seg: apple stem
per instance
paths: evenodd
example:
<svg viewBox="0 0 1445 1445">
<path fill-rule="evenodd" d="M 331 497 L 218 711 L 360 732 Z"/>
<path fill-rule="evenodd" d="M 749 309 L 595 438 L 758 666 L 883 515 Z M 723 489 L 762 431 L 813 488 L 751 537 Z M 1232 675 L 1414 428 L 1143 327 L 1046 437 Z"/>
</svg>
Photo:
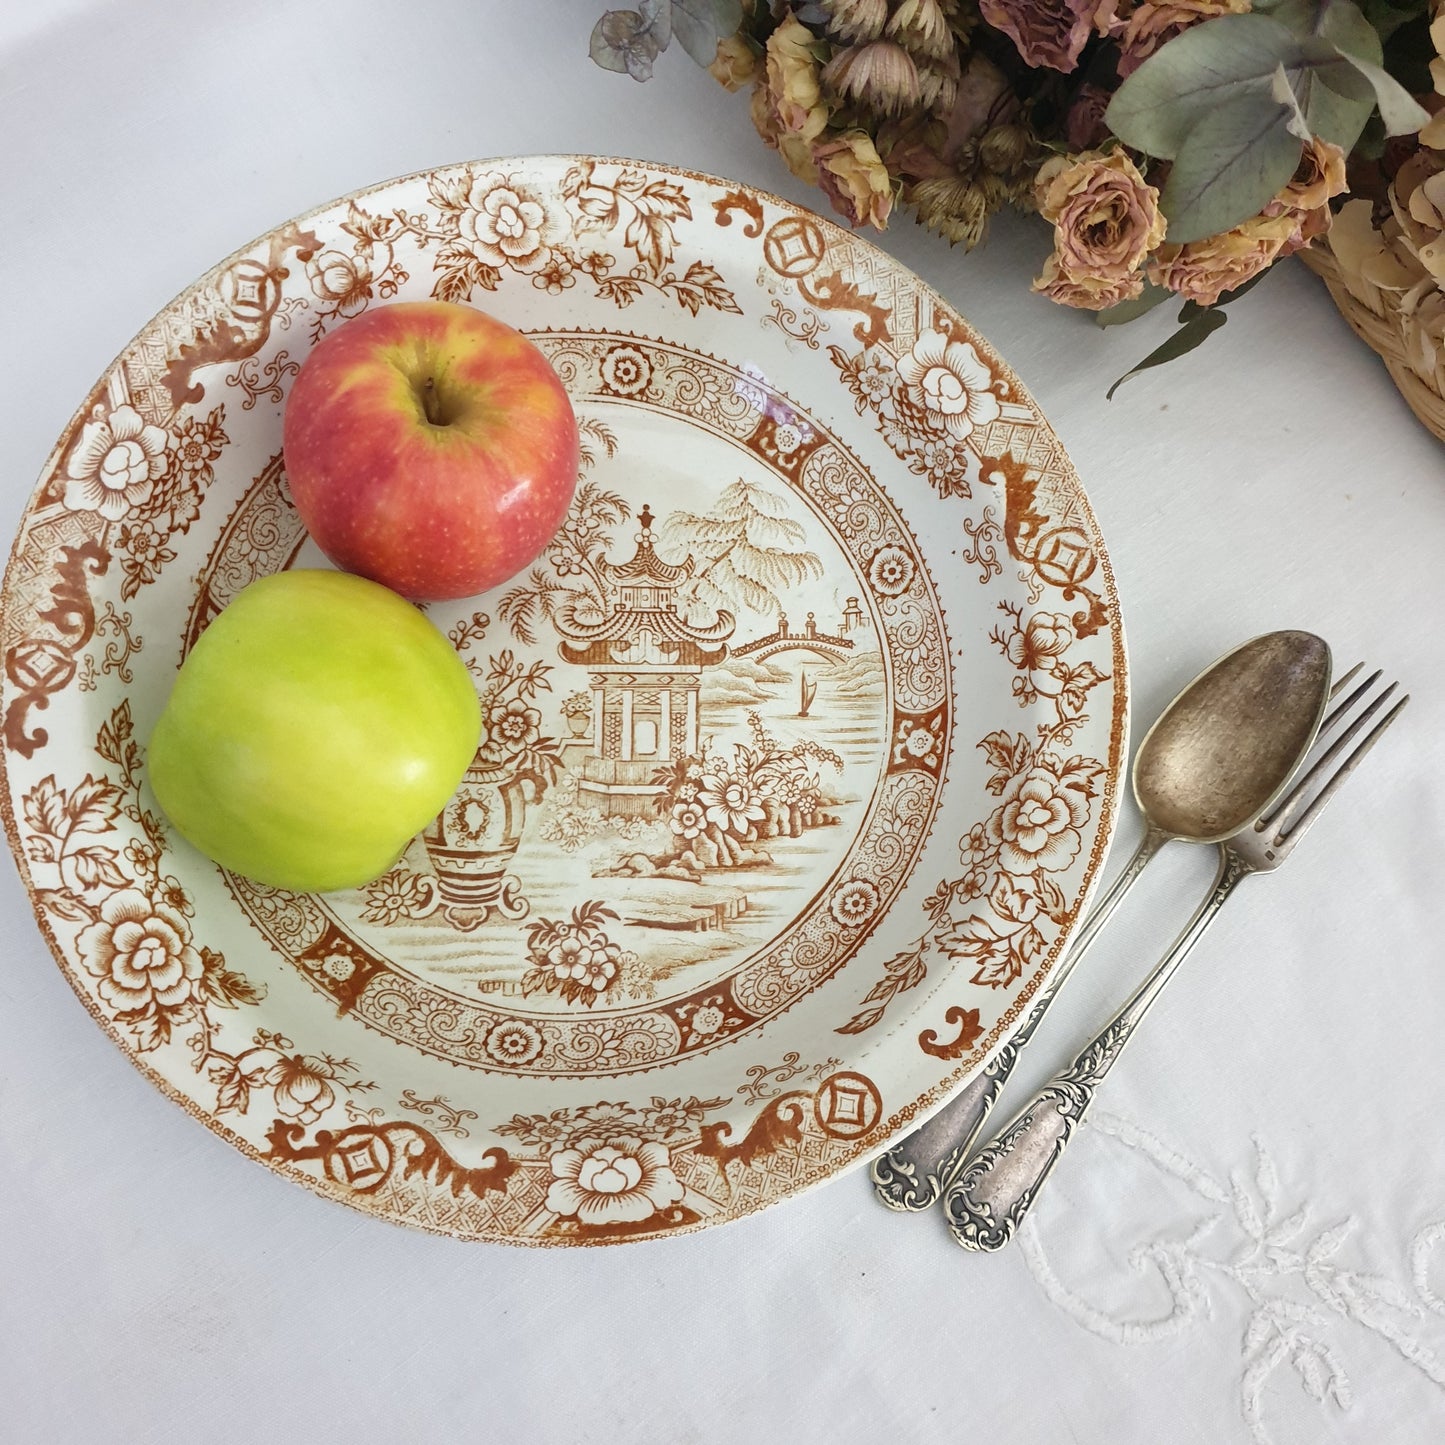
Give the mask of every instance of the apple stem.
<svg viewBox="0 0 1445 1445">
<path fill-rule="evenodd" d="M 429 423 L 438 426 L 444 425 L 440 412 L 440 404 L 433 377 L 428 377 L 425 384 L 425 389 L 423 393 L 423 408 L 425 416 Z"/>
</svg>

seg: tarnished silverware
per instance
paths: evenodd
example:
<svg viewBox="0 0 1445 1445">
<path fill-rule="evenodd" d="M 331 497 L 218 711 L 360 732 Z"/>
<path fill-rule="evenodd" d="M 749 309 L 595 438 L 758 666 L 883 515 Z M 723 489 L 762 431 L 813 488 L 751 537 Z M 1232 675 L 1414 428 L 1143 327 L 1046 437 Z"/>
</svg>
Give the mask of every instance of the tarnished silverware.
<svg viewBox="0 0 1445 1445">
<path fill-rule="evenodd" d="M 1015 1234 L 1107 1075 L 1154 1001 L 1243 878 L 1271 872 L 1281 866 L 1339 788 L 1409 701 L 1402 696 L 1345 757 L 1345 749 L 1397 688 L 1393 682 L 1375 696 L 1270 812 L 1220 844 L 1220 864 L 1212 889 L 1167 953 L 1113 1018 L 1069 1066 L 1039 1091 L 996 1138 L 970 1157 L 943 1199 L 950 1228 L 959 1243 L 972 1250 L 993 1251 L 1004 1247 Z M 1334 733 L 1356 705 L 1374 688 L 1381 675 L 1378 671 L 1339 704 L 1320 730 L 1322 738 Z"/>
<path fill-rule="evenodd" d="M 1070 950 L 1010 1041 L 977 1078 L 921 1127 L 872 1163 L 871 1173 L 879 1200 L 898 1211 L 926 1210 L 948 1189 L 978 1138 L 1001 1089 L 1055 997 L 1134 882 L 1165 843 L 1174 840 L 1213 844 L 1252 824 L 1281 792 L 1311 747 L 1329 696 L 1330 652 L 1323 640 L 1305 631 L 1280 631 L 1258 637 L 1229 652 L 1191 682 L 1166 708 L 1139 746 L 1132 774 L 1134 793 L 1148 825 L 1144 838 L 1124 870 L 1091 911 Z"/>
</svg>

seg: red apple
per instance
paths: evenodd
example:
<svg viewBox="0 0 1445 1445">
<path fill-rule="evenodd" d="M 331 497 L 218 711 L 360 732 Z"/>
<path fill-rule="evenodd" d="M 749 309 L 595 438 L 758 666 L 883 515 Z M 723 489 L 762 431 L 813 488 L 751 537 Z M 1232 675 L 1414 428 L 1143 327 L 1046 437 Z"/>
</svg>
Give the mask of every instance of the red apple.
<svg viewBox="0 0 1445 1445">
<path fill-rule="evenodd" d="M 291 390 L 284 417 L 284 457 L 293 500 L 314 541 L 335 564 L 418 601 L 469 597 L 501 583 L 526 567 L 552 539 L 572 500 L 579 463 L 577 423 L 562 383 L 541 352 L 518 331 L 473 308 L 434 300 L 377 307 L 349 320 L 325 337 L 309 354 Z"/>
</svg>

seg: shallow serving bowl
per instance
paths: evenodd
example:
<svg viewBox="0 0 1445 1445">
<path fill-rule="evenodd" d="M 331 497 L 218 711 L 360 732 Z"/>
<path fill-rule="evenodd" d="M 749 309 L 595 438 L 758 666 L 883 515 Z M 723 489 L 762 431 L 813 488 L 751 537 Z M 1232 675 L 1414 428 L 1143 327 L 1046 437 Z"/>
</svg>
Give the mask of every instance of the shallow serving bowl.
<svg viewBox="0 0 1445 1445">
<path fill-rule="evenodd" d="M 58 443 L 24 517 L 4 582 L 3 804 L 10 843 L 55 957 L 92 1015 L 161 1089 L 251 1157 L 323 1194 L 385 1218 L 463 1237 L 540 1244 L 609 1243 L 720 1224 L 782 1199 L 878 1152 L 984 1064 L 1057 959 L 1097 875 L 1114 821 L 1125 746 L 1125 655 L 1111 573 L 1087 502 L 1060 444 L 1007 367 L 946 303 L 884 253 L 808 212 L 744 186 L 658 166 L 598 157 L 480 161 L 390 181 L 279 227 L 219 265 L 153 319 L 105 374 Z M 426 609 L 473 670 L 487 721 L 476 757 L 453 800 L 384 879 L 348 894 L 293 896 L 221 872 L 167 830 L 146 785 L 145 744 L 183 655 L 227 601 L 259 575 L 324 564 L 289 502 L 280 441 L 286 392 L 313 342 L 366 308 L 431 296 L 479 305 L 530 334 L 571 392 L 586 450 L 569 520 L 533 569 L 492 594 Z"/>
</svg>

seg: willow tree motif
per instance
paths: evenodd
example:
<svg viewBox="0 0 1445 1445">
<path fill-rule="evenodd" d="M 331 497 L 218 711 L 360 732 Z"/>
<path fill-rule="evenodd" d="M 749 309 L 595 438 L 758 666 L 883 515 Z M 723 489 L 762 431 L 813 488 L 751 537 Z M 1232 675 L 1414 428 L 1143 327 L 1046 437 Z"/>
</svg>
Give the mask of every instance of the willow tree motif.
<svg viewBox="0 0 1445 1445">
<path fill-rule="evenodd" d="M 607 530 L 631 516 L 631 506 L 620 496 L 586 479 L 586 472 L 595 464 L 599 450 L 610 459 L 617 451 L 616 435 L 601 422 L 584 418 L 578 423 L 580 472 L 577 492 L 567 515 L 540 562 L 522 582 L 507 591 L 500 600 L 498 613 L 524 645 L 534 645 L 538 619 L 551 620 L 564 604 L 580 616 L 603 615 L 610 605 L 610 590 L 598 567 L 607 550 Z"/>
<path fill-rule="evenodd" d="M 689 614 L 714 614 L 720 607 L 743 607 L 768 617 L 785 610 L 781 593 L 824 575 L 820 557 L 803 547 L 808 535 L 800 523 L 786 515 L 787 499 L 740 480 L 724 489 L 707 515 L 674 511 L 663 523 L 662 538 L 672 551 L 692 554 L 700 564 L 694 576 L 678 590 L 678 604 Z"/>
</svg>

